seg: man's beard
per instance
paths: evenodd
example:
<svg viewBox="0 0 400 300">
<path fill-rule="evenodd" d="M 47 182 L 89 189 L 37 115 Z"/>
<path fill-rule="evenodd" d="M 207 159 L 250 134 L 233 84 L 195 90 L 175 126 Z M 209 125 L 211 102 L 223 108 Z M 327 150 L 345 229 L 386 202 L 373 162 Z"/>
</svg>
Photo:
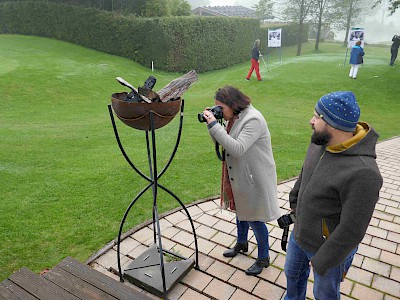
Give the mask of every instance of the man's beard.
<svg viewBox="0 0 400 300">
<path fill-rule="evenodd" d="M 321 145 L 322 146 L 327 145 L 330 141 L 332 137 L 331 134 L 326 131 L 318 132 L 314 129 L 314 131 L 311 138 L 311 142 L 317 145 Z"/>
</svg>

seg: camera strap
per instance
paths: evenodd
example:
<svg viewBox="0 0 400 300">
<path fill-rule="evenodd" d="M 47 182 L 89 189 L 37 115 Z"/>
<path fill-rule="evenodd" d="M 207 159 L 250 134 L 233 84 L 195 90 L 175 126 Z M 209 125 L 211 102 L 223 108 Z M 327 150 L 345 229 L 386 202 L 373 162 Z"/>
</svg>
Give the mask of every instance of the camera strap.
<svg viewBox="0 0 400 300">
<path fill-rule="evenodd" d="M 286 252 L 286 248 L 288 239 L 289 231 L 289 226 L 288 226 L 284 228 L 282 236 L 281 245 L 282 250 Z"/>
<path fill-rule="evenodd" d="M 220 161 L 225 161 L 225 151 L 226 150 L 222 149 L 222 155 L 219 148 L 219 146 L 220 146 L 218 142 L 215 143 L 215 148 L 217 156 Z"/>
</svg>

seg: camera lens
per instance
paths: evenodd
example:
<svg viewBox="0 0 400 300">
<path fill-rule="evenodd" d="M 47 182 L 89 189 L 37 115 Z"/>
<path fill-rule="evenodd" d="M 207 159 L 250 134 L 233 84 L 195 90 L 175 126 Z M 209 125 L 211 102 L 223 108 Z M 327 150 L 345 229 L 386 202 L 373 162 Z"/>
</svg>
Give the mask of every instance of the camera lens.
<svg viewBox="0 0 400 300">
<path fill-rule="evenodd" d="M 203 113 L 199 113 L 198 116 L 199 123 L 200 122 L 206 122 L 206 120 Z"/>
</svg>

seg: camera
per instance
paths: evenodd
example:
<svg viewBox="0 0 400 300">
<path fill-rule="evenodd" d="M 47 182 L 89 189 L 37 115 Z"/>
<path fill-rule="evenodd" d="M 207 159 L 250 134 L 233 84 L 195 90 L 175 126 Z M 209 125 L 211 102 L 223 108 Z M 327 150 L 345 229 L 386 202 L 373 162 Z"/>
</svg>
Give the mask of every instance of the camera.
<svg viewBox="0 0 400 300">
<path fill-rule="evenodd" d="M 286 247 L 288 239 L 289 233 L 289 226 L 295 222 L 295 214 L 296 213 L 292 212 L 291 213 L 281 216 L 277 221 L 280 228 L 284 229 L 283 231 L 281 243 L 281 247 L 283 251 L 286 251 Z"/>
<path fill-rule="evenodd" d="M 221 106 L 214 106 L 209 109 L 209 110 L 214 116 L 217 120 L 219 120 L 223 118 L 223 111 Z M 199 123 L 200 122 L 206 122 L 206 120 L 203 113 L 199 113 L 198 116 Z"/>
<path fill-rule="evenodd" d="M 288 227 L 295 222 L 295 215 L 293 212 L 282 216 L 278 219 L 277 220 L 278 224 L 280 228 L 284 229 Z"/>
</svg>

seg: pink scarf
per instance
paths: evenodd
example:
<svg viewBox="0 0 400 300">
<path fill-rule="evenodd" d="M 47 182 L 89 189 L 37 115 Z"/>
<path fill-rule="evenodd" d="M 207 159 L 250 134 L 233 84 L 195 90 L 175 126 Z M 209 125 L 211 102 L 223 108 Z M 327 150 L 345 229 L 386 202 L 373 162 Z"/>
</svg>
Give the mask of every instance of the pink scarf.
<svg viewBox="0 0 400 300">
<path fill-rule="evenodd" d="M 235 211 L 235 203 L 231 185 L 230 183 L 228 171 L 226 162 L 225 159 L 222 163 L 221 189 L 221 207 L 228 210 Z M 229 135 L 230 131 L 234 124 L 238 116 L 236 114 L 228 123 L 227 129 L 226 130 Z"/>
</svg>

